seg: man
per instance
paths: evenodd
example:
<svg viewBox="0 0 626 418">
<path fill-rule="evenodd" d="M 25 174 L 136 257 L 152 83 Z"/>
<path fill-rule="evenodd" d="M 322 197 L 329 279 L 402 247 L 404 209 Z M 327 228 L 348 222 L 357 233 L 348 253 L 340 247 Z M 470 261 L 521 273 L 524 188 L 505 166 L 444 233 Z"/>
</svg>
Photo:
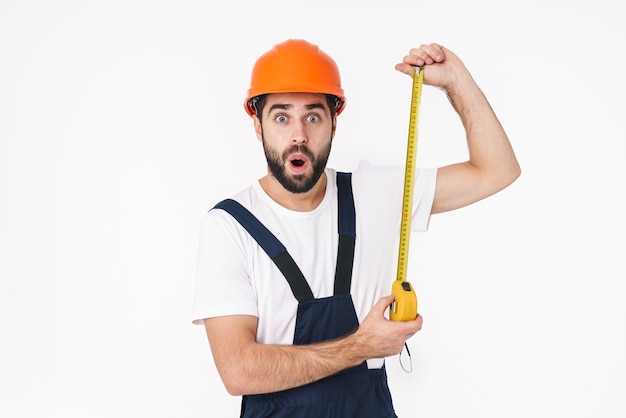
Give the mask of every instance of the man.
<svg viewBox="0 0 626 418">
<path fill-rule="evenodd" d="M 383 358 L 400 353 L 406 341 L 422 327 L 422 316 L 406 322 L 390 322 L 384 314 L 394 299 L 388 295 L 395 275 L 394 252 L 399 232 L 404 169 L 361 164 L 352 174 L 338 173 L 326 166 L 338 118 L 346 103 L 335 61 L 316 46 L 301 40 L 287 40 L 260 57 L 254 67 L 245 109 L 253 119 L 256 136 L 263 143 L 269 173 L 251 186 L 217 205 L 202 218 L 194 323 L 204 324 L 217 369 L 229 394 L 243 396 L 241 417 L 396 417 L 387 383 Z M 489 104 L 460 59 L 448 49 L 432 43 L 412 50 L 395 69 L 412 76 L 416 67 L 424 67 L 424 83 L 444 89 L 466 129 L 470 160 L 437 169 L 422 169 L 416 171 L 412 224 L 413 230 L 426 230 L 430 215 L 463 207 L 493 194 L 512 183 L 521 172 L 508 139 Z"/>
</svg>

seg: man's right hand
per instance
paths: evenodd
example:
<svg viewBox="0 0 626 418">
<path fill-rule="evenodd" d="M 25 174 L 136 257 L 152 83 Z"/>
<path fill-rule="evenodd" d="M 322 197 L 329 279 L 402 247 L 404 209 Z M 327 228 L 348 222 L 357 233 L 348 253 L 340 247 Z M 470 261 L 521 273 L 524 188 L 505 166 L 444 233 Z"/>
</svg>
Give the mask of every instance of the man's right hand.
<svg viewBox="0 0 626 418">
<path fill-rule="evenodd" d="M 415 319 L 411 321 L 399 322 L 391 321 L 385 317 L 385 312 L 390 305 L 394 302 L 394 296 L 390 295 L 380 299 L 372 308 L 360 325 L 353 338 L 357 339 L 357 344 L 361 344 L 366 354 L 366 358 L 382 358 L 399 354 L 402 350 L 407 340 L 421 329 L 423 320 L 422 316 L 418 314 Z"/>
</svg>

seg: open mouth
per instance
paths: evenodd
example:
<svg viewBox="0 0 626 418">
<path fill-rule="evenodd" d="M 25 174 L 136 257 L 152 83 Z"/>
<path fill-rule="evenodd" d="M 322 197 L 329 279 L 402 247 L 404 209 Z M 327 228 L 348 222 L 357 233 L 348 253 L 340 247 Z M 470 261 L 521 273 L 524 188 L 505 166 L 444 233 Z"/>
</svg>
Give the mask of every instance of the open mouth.
<svg viewBox="0 0 626 418">
<path fill-rule="evenodd" d="M 306 169 L 308 160 L 306 156 L 299 152 L 295 152 L 297 153 L 292 154 L 289 159 L 289 162 L 291 169 L 298 173 L 300 173 L 304 170 Z"/>
<path fill-rule="evenodd" d="M 305 150 L 303 150 L 301 146 L 296 146 L 289 151 L 291 151 L 286 157 L 292 174 L 303 174 L 308 168 L 310 164 L 311 159 L 307 154 Z"/>
</svg>

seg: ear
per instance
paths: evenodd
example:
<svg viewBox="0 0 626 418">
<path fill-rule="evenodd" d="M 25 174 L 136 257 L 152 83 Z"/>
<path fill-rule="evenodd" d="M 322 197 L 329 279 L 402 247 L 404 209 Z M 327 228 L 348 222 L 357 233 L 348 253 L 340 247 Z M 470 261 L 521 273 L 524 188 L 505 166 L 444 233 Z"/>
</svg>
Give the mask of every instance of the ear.
<svg viewBox="0 0 626 418">
<path fill-rule="evenodd" d="M 333 118 L 332 125 L 331 140 L 334 139 L 336 131 L 337 121 L 337 115 L 335 114 Z"/>
<path fill-rule="evenodd" d="M 254 127 L 257 138 L 261 143 L 263 139 L 261 138 L 263 137 L 262 132 L 262 126 L 260 121 L 256 114 L 253 117 Z"/>
</svg>

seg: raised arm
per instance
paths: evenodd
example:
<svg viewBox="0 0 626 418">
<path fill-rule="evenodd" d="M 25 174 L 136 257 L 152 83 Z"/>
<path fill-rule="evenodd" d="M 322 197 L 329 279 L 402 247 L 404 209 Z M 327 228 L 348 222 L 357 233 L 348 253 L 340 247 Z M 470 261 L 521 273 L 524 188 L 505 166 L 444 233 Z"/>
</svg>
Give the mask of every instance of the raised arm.
<svg viewBox="0 0 626 418">
<path fill-rule="evenodd" d="M 247 394 L 268 393 L 300 386 L 323 378 L 349 367 L 357 365 L 370 358 L 382 358 L 399 353 L 407 339 L 421 329 L 422 319 L 419 315 L 414 321 L 402 322 L 391 322 L 384 317 L 384 311 L 393 301 L 393 295 L 379 300 L 354 334 L 334 340 L 310 345 L 282 345 L 260 344 L 256 342 L 257 317 L 239 315 L 205 319 L 205 326 L 216 366 L 227 390 L 232 395 L 237 396 Z"/>
<path fill-rule="evenodd" d="M 466 132 L 469 151 L 469 161 L 442 167 L 438 170 L 436 189 L 432 213 L 438 213 L 453 210 L 474 203 L 503 189 L 515 181 L 519 176 L 521 171 L 508 137 L 484 95 L 461 60 L 449 50 L 437 44 L 428 44 L 411 50 L 401 63 L 396 66 L 397 70 L 412 76 L 414 71 L 414 66 L 424 67 L 424 83 L 441 88 L 446 92 L 454 108 L 460 117 Z"/>
</svg>

